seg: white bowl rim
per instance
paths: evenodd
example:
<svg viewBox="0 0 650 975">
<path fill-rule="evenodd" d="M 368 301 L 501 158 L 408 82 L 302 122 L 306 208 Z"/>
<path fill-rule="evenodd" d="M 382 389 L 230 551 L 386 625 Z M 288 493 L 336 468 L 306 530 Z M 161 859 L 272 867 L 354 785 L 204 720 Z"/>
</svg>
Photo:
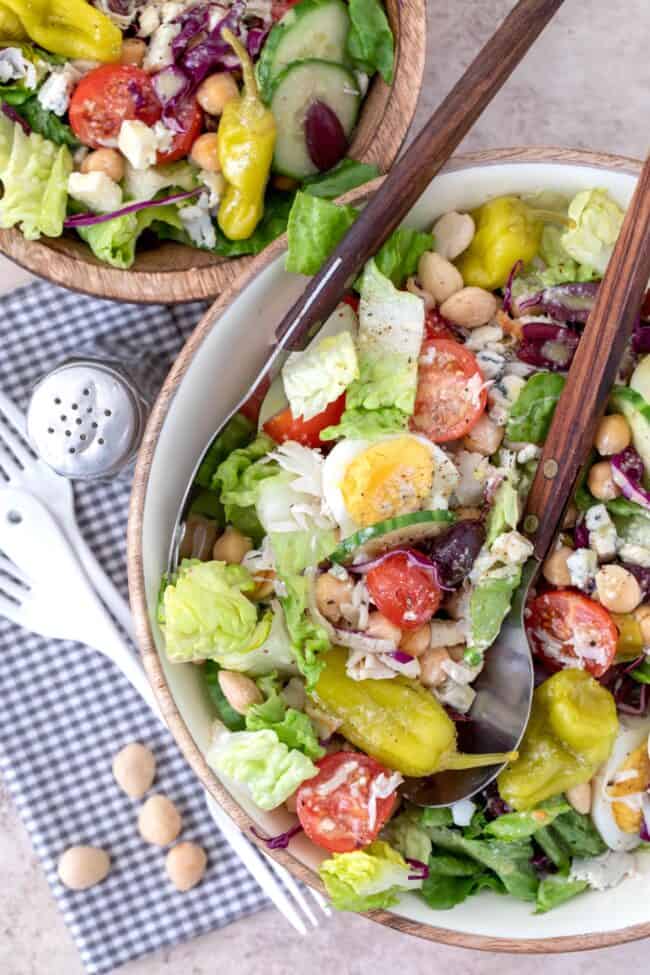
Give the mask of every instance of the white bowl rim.
<svg viewBox="0 0 650 975">
<path fill-rule="evenodd" d="M 206 789 L 246 834 L 248 838 L 304 882 L 323 892 L 323 888 L 317 874 L 286 850 L 269 851 L 250 829 L 255 823 L 222 784 L 207 764 L 174 699 L 163 671 L 150 622 L 151 609 L 146 598 L 142 549 L 144 511 L 153 456 L 174 395 L 186 372 L 207 336 L 221 316 L 257 275 L 277 258 L 287 246 L 284 235 L 253 260 L 245 270 L 210 307 L 198 323 L 174 363 L 151 413 L 136 466 L 130 505 L 127 548 L 130 599 L 135 619 L 136 633 L 145 668 L 168 725 L 186 759 Z M 451 946 L 512 953 L 558 953 L 596 949 L 629 942 L 650 936 L 650 921 L 611 931 L 544 938 L 502 938 L 449 929 L 409 919 L 387 910 L 367 912 L 370 919 L 399 931 Z M 641 160 L 613 154 L 550 146 L 496 148 L 454 156 L 441 171 L 446 172 L 504 164 L 532 163 L 595 168 L 637 176 L 642 166 Z M 356 201 L 378 189 L 383 181 L 383 177 L 341 198 Z"/>
</svg>

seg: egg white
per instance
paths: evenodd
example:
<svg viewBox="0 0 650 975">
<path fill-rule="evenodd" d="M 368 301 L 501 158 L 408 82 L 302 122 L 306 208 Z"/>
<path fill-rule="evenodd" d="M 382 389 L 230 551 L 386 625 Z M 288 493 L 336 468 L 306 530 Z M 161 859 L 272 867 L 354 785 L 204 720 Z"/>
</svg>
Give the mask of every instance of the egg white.
<svg viewBox="0 0 650 975">
<path fill-rule="evenodd" d="M 594 824 L 609 848 L 616 851 L 626 851 L 632 849 L 638 845 L 639 840 L 636 834 L 627 833 L 620 829 L 614 817 L 612 809 L 612 799 L 606 795 L 606 787 L 631 753 L 646 741 L 650 732 L 650 723 L 647 719 L 637 720 L 627 718 L 621 725 L 610 756 L 594 778 L 592 785 L 592 804 L 591 813 Z"/>
<path fill-rule="evenodd" d="M 346 537 L 358 531 L 362 526 L 353 519 L 346 506 L 341 488 L 349 465 L 361 454 L 370 447 L 378 444 L 405 437 L 411 438 L 426 446 L 430 453 L 434 472 L 439 461 L 440 448 L 423 436 L 406 431 L 372 440 L 364 439 L 349 439 L 340 441 L 331 451 L 325 459 L 322 472 L 323 495 L 327 506 L 332 516 L 341 529 L 342 537 Z"/>
</svg>

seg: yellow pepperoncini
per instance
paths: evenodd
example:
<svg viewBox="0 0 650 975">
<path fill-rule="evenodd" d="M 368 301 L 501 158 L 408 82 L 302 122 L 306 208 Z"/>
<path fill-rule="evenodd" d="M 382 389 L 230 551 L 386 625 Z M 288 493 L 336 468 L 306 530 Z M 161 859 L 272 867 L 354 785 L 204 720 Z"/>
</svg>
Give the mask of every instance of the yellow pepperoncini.
<svg viewBox="0 0 650 975">
<path fill-rule="evenodd" d="M 25 41 L 29 40 L 28 36 L 20 20 L 10 9 L 0 2 L 0 45 L 4 46 L 5 42 Z"/>
<path fill-rule="evenodd" d="M 517 753 L 499 754 L 462 754 L 457 751 L 455 724 L 432 694 L 419 683 L 400 677 L 389 680 L 352 680 L 346 673 L 347 652 L 336 647 L 327 654 L 325 666 L 315 686 L 314 697 L 319 706 L 341 722 L 339 730 L 352 743 L 388 767 L 411 777 L 424 777 L 447 769 L 464 769 L 495 764 L 516 758 Z"/>
<path fill-rule="evenodd" d="M 458 259 L 456 263 L 466 286 L 474 286 L 493 291 L 504 286 L 513 267 L 519 261 L 528 264 L 539 252 L 544 222 L 549 221 L 569 224 L 569 220 L 558 212 L 534 209 L 516 196 L 503 196 L 488 201 L 471 214 L 477 229 L 469 246 Z"/>
<path fill-rule="evenodd" d="M 220 165 L 227 185 L 218 213 L 218 223 L 225 236 L 232 240 L 246 239 L 253 233 L 263 214 L 265 189 L 269 176 L 276 138 L 276 126 L 273 114 L 260 100 L 252 62 L 246 51 L 230 30 L 224 29 L 221 36 L 231 45 L 241 62 L 244 82 L 243 94 L 226 102 L 218 129 L 218 148 Z"/>
<path fill-rule="evenodd" d="M 619 663 L 634 660 L 643 653 L 644 642 L 640 624 L 633 614 L 612 614 L 613 620 L 619 632 L 615 662 Z"/>
<path fill-rule="evenodd" d="M 10 36 L 14 37 L 19 24 L 22 29 L 21 39 L 29 38 L 47 51 L 74 59 L 88 59 L 107 62 L 119 61 L 122 42 L 122 34 L 119 28 L 103 13 L 85 0 L 0 0 L 0 29 L 3 34 L 11 30 Z"/>
<path fill-rule="evenodd" d="M 566 669 L 556 673 L 537 688 L 534 694 L 530 720 L 521 746 L 519 759 L 499 774 L 498 783 L 500 796 L 516 810 L 526 810 L 536 806 L 545 799 L 563 792 L 572 787 L 590 780 L 598 768 L 610 755 L 618 730 L 617 710 L 612 695 L 584 670 Z"/>
</svg>

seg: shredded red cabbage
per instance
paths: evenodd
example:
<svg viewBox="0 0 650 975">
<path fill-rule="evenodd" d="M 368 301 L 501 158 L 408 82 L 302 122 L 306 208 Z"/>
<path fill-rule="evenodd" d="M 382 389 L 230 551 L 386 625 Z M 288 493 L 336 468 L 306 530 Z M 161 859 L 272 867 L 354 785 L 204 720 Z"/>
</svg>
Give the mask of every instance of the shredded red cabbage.
<svg viewBox="0 0 650 975">
<path fill-rule="evenodd" d="M 148 208 L 181 201 L 195 196 L 202 192 L 202 187 L 197 188 L 158 199 L 142 201 L 131 203 L 120 209 L 103 214 L 85 213 L 77 214 L 67 218 L 64 222 L 64 228 L 74 228 L 82 226 L 91 226 L 100 223 Z"/>
<path fill-rule="evenodd" d="M 520 314 L 525 313 L 527 309 L 535 309 L 544 313 L 559 322 L 586 322 L 589 314 L 594 305 L 599 286 L 599 282 L 577 282 L 550 287 L 518 302 Z"/>
<path fill-rule="evenodd" d="M 411 655 L 403 651 L 398 650 L 390 652 L 390 656 L 394 659 L 399 663 L 404 664 L 408 664 L 412 662 L 415 658 Z"/>
<path fill-rule="evenodd" d="M 427 573 L 431 574 L 433 581 L 442 589 L 449 589 L 450 587 L 442 585 L 438 565 L 422 553 L 410 548 L 400 547 L 384 553 L 369 561 L 363 563 L 351 564 L 346 567 L 349 572 L 364 575 L 396 555 L 405 555 L 409 565 Z"/>
<path fill-rule="evenodd" d="M 408 880 L 426 880 L 429 876 L 429 869 L 427 865 L 421 861 L 413 858 L 405 857 L 405 861 L 417 871 L 415 874 L 408 874 Z"/>
<path fill-rule="evenodd" d="M 576 524 L 573 531 L 574 542 L 576 548 L 589 548 L 589 534 L 584 517 L 581 517 Z"/>
<path fill-rule="evenodd" d="M 644 354 L 650 352 L 650 323 L 642 322 L 641 317 L 638 317 L 635 322 L 632 339 L 632 348 L 635 353 L 640 354 Z"/>
<path fill-rule="evenodd" d="M 512 287 L 514 280 L 523 268 L 524 264 L 523 260 L 518 260 L 513 266 L 508 277 L 504 290 L 503 301 L 503 310 L 508 314 L 512 314 Z"/>
<path fill-rule="evenodd" d="M 302 827 L 299 823 L 282 833 L 272 837 L 265 837 L 260 834 L 254 826 L 250 827 L 252 833 L 260 840 L 264 842 L 268 849 L 272 850 L 281 849 L 286 849 L 293 837 L 302 831 Z"/>
<path fill-rule="evenodd" d="M 643 593 L 644 599 L 650 595 L 650 568 L 635 564 L 623 562 L 622 565 L 626 570 L 635 576 Z"/>
<path fill-rule="evenodd" d="M 26 135 L 29 135 L 32 131 L 31 127 L 27 121 L 18 113 L 14 107 L 3 101 L 0 106 L 0 109 L 7 118 L 16 123 L 22 128 Z"/>
<path fill-rule="evenodd" d="M 517 357 L 522 361 L 534 366 L 552 371 L 565 371 L 569 368 L 579 341 L 579 335 L 571 329 L 564 326 L 543 322 L 532 322 L 524 325 L 522 331 L 522 340 L 517 349 Z"/>
<path fill-rule="evenodd" d="M 484 804 L 486 815 L 492 819 L 495 819 L 512 811 L 512 809 L 506 801 L 501 798 L 496 782 L 493 782 L 485 788 L 481 794 Z"/>
<path fill-rule="evenodd" d="M 529 861 L 538 874 L 543 877 L 551 873 L 557 872 L 557 867 L 549 857 L 541 851 L 537 851 Z"/>
<path fill-rule="evenodd" d="M 650 511 L 650 493 L 643 486 L 642 481 L 644 474 L 644 465 L 637 451 L 631 446 L 611 457 L 610 461 L 613 482 L 621 489 L 624 496 Z"/>
<path fill-rule="evenodd" d="M 631 672 L 636 669 L 645 659 L 644 655 L 631 662 L 610 667 L 600 679 L 600 683 L 608 689 L 614 698 L 617 709 L 620 713 L 632 716 L 644 716 L 648 713 L 650 702 L 649 693 L 650 685 L 644 684 L 637 681 L 631 676 Z"/>
<path fill-rule="evenodd" d="M 256 59 L 259 55 L 262 47 L 268 35 L 270 29 L 270 25 L 266 27 L 255 27 L 249 28 L 247 36 L 247 49 L 248 53 L 252 59 Z"/>
</svg>

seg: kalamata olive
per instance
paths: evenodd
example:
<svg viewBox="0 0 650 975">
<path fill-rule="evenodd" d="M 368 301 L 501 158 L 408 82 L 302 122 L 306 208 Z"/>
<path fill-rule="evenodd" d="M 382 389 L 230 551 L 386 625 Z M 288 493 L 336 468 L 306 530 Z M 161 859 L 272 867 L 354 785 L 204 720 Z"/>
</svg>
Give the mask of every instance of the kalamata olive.
<svg viewBox="0 0 650 975">
<path fill-rule="evenodd" d="M 437 536 L 430 538 L 419 546 L 437 564 L 442 585 L 448 587 L 458 586 L 469 573 L 485 539 L 485 531 L 482 523 L 477 520 L 462 520 Z"/>
<path fill-rule="evenodd" d="M 517 356 L 520 360 L 536 367 L 556 371 L 565 371 L 569 368 L 579 341 L 579 335 L 571 329 L 566 327 L 544 322 L 531 322 L 523 325 L 522 340 L 517 350 Z"/>
<path fill-rule="evenodd" d="M 345 156 L 348 146 L 347 139 L 339 118 L 325 102 L 318 100 L 311 104 L 306 114 L 304 123 L 306 144 L 310 158 L 319 171 L 326 171 L 333 167 Z"/>
</svg>

